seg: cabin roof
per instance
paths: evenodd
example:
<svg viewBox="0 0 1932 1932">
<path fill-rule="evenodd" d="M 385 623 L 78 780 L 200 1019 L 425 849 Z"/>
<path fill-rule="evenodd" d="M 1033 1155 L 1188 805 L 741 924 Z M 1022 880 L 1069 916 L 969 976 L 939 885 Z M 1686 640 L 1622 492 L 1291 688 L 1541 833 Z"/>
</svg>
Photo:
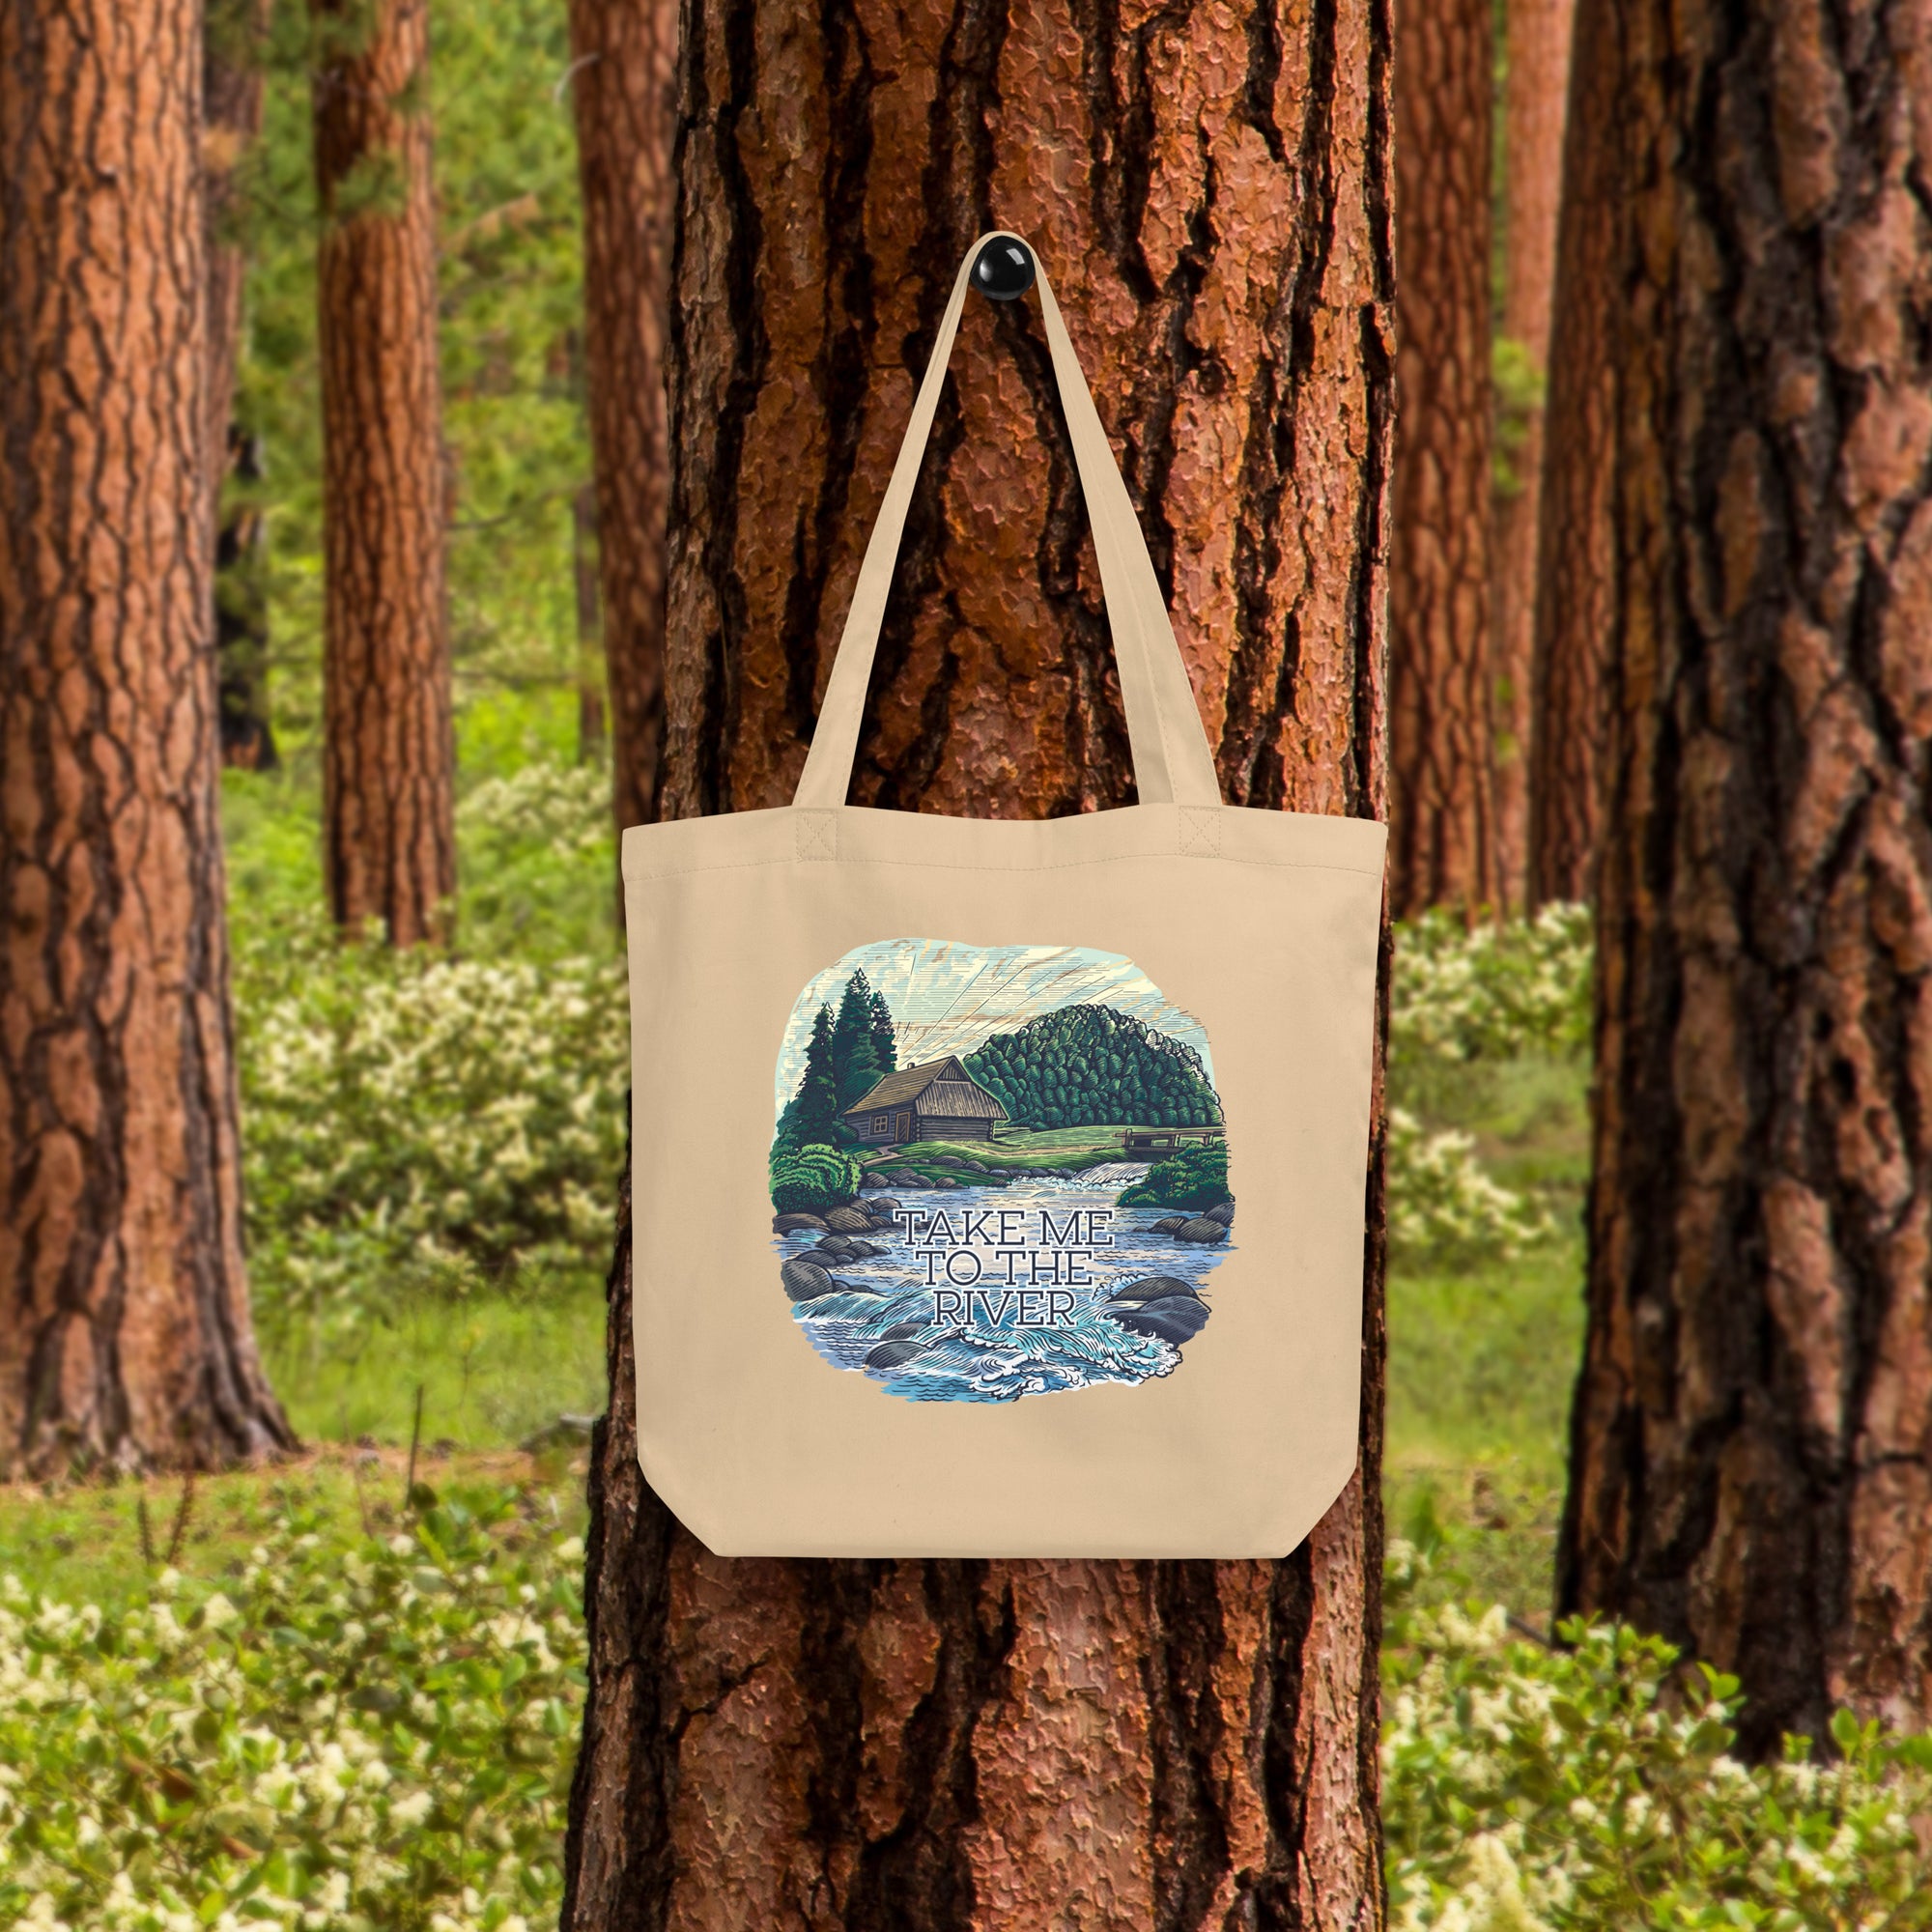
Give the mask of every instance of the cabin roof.
<svg viewBox="0 0 1932 1932">
<path fill-rule="evenodd" d="M 843 1111 L 847 1116 L 916 1105 L 935 1084 L 943 1083 L 946 1093 L 932 1095 L 927 1111 L 966 1118 L 1006 1119 L 1006 1110 L 999 1100 L 968 1075 L 956 1056 L 950 1056 L 903 1068 L 883 1077 L 866 1095 Z"/>
</svg>

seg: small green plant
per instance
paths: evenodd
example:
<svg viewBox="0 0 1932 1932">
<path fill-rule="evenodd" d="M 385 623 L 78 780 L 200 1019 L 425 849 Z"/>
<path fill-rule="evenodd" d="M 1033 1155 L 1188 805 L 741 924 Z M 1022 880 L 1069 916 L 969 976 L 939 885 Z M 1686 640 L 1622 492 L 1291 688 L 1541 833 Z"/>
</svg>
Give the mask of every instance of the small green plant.
<svg viewBox="0 0 1932 1932">
<path fill-rule="evenodd" d="M 1199 1144 L 1179 1149 L 1175 1153 L 1153 1165 L 1143 1179 L 1122 1193 L 1118 1206 L 1206 1209 L 1229 1201 L 1228 1153 L 1225 1144 Z"/>
<path fill-rule="evenodd" d="M 546 1278 L 596 1278 L 608 1260 L 626 1126 L 627 1022 L 622 968 L 605 959 L 483 962 L 341 941 L 318 915 L 246 937 L 237 948 L 236 979 L 247 1212 L 256 1304 L 266 1321 L 317 1317 L 356 1326 L 411 1291 L 445 1293 Z"/>
<path fill-rule="evenodd" d="M 1559 1648 L 1513 1638 L 1504 1610 L 1412 1609 L 1406 1601 L 1427 1564 L 1414 1548 L 1398 1541 L 1389 1558 L 1390 1647 L 1385 1651 L 1384 1830 L 1393 1923 L 1402 1932 L 1688 1932 L 1749 1926 L 1773 1932 L 1843 1927 L 1904 1932 L 1932 1925 L 1932 1863 L 1913 1826 L 1932 1808 L 1932 1739 L 1889 1737 L 1841 1712 L 1832 1725 L 1835 1761 L 1814 1763 L 1805 1740 L 1788 1740 L 1783 1762 L 1748 1767 L 1732 1755 L 1739 1682 L 1704 1666 L 1685 1670 L 1671 1646 L 1625 1628 L 1564 1624 Z"/>
<path fill-rule="evenodd" d="M 1389 1238 L 1392 1249 L 1408 1259 L 1468 1264 L 1483 1260 L 1505 1260 L 1548 1236 L 1548 1224 L 1520 1195 L 1495 1182 L 1477 1158 L 1472 1136 L 1452 1128 L 1432 1133 L 1403 1108 L 1390 1109 L 1386 1149 Z"/>
<path fill-rule="evenodd" d="M 485 1484 L 439 1498 L 420 1483 L 404 1528 L 387 1537 L 355 1534 L 287 1491 L 274 1530 L 221 1590 L 194 1593 L 169 1570 L 145 1597 L 120 1611 L 30 1597 L 9 1577 L 0 1588 L 0 1925 L 25 1932 L 188 1932 L 254 1926 L 293 1932 L 520 1932 L 554 1919 L 560 1891 L 559 1852 L 582 1679 L 581 1542 L 564 1534 L 552 1497 Z"/>
<path fill-rule="evenodd" d="M 862 1170 L 857 1159 L 845 1151 L 813 1143 L 794 1150 L 781 1145 L 774 1151 L 770 1171 L 771 1199 L 780 1213 L 819 1213 L 853 1201 L 857 1196 Z"/>
</svg>

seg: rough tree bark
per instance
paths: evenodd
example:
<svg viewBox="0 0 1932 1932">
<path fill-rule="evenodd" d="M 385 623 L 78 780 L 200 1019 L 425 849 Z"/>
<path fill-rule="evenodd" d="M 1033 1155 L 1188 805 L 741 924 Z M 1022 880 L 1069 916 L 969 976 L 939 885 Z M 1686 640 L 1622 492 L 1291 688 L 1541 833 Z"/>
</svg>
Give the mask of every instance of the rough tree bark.
<svg viewBox="0 0 1932 1932">
<path fill-rule="evenodd" d="M 599 582 L 616 823 L 620 828 L 653 819 L 663 731 L 666 548 L 668 463 L 665 374 L 672 195 L 671 162 L 678 0 L 570 0 L 570 31 L 584 230 L 584 342 L 595 482 Z"/>
<path fill-rule="evenodd" d="M 1623 9 L 1617 176 L 1631 212 L 1631 245 L 1617 263 L 1615 533 L 1624 584 L 1613 623 L 1612 759 L 1600 875 L 1600 1029 L 1588 1329 L 1560 1568 L 1563 1605 L 1613 1609 L 1674 1637 L 1744 1679 L 1746 1744 L 1768 1751 L 1783 1728 L 1821 1734 L 1834 1703 L 1919 1726 L 1932 1712 L 1932 852 L 1926 783 L 1932 761 L 1932 27 L 1922 10 L 1886 6 L 1845 22 L 1814 6 L 1764 0 L 1722 9 L 1645 0 Z"/>
<path fill-rule="evenodd" d="M 604 758 L 608 743 L 602 613 L 594 483 L 585 483 L 573 496 L 573 565 L 578 650 L 578 755 L 581 763 L 593 763 Z"/>
<path fill-rule="evenodd" d="M 1611 455 L 1616 388 L 1609 329 L 1624 216 L 1614 166 L 1615 111 L 1621 43 L 1616 0 L 1576 0 L 1565 133 L 1537 542 L 1529 764 L 1529 897 L 1532 904 L 1590 897 L 1602 808 L 1599 790 L 1605 768 L 1604 689 L 1614 588 Z"/>
<path fill-rule="evenodd" d="M 197 0 L 67 0 L 0 9 L 0 1477 L 91 1466 L 212 1465 L 291 1444 L 290 1431 L 263 1377 L 250 1325 L 241 1237 L 236 1096 L 223 905 L 207 488 L 204 231 L 197 136 L 202 78 Z"/>
<path fill-rule="evenodd" d="M 208 298 L 206 325 L 208 370 L 206 443 L 210 518 L 214 528 L 220 744 L 223 763 L 249 769 L 272 769 L 278 762 L 269 711 L 267 682 L 267 601 L 260 576 L 265 528 L 259 505 L 242 499 L 223 505 L 224 487 L 231 476 L 245 485 L 261 479 L 260 442 L 236 423 L 234 410 L 246 260 L 241 238 L 242 212 L 239 171 L 262 130 L 268 16 L 264 0 L 209 0 L 205 32 L 202 156 Z"/>
<path fill-rule="evenodd" d="M 1492 70 L 1491 0 L 1401 0 L 1397 6 L 1396 134 L 1400 424 L 1395 473 L 1391 584 L 1391 774 L 1390 896 L 1397 918 L 1441 903 L 1472 912 L 1498 899 L 1489 601 L 1492 451 L 1491 310 Z"/>
<path fill-rule="evenodd" d="M 335 919 L 353 930 L 377 918 L 399 947 L 444 935 L 455 884 L 451 674 L 445 594 L 445 498 L 437 331 L 436 241 L 427 83 L 428 0 L 310 0 L 319 34 L 313 98 L 315 165 L 324 227 L 317 266 L 325 457 L 325 834 L 327 883 Z"/>
<path fill-rule="evenodd" d="M 1375 2 L 1157 16 L 1127 35 L 1050 10 L 838 7 L 802 30 L 795 9 L 692 0 L 680 64 L 679 194 L 669 381 L 673 503 L 662 810 L 668 816 L 783 804 L 797 780 L 862 551 L 959 254 L 978 231 L 1003 223 L 1038 238 L 1151 540 L 1233 801 L 1367 815 L 1384 809 L 1385 509 L 1392 410 L 1388 16 Z M 1361 1471 L 1307 1544 L 1281 1563 L 724 1562 L 706 1554 L 641 1484 L 635 1458 L 627 1241 L 611 1279 L 611 1410 L 593 1444 L 591 1677 L 567 1856 L 567 1927 L 781 1924 L 919 1932 L 1139 1926 L 1375 1927 L 1383 1922 L 1377 1800 L 1382 1221 L 1378 1133 L 1370 1178 Z M 1001 309 L 970 302 L 884 632 L 853 796 L 895 808 L 1020 817 L 1116 805 L 1133 796 L 1128 753 L 1080 502 L 1033 302 Z"/>
<path fill-rule="evenodd" d="M 1495 813 L 1498 885 L 1504 903 L 1521 907 L 1528 896 L 1529 784 L 1539 514 L 1544 442 L 1543 386 L 1548 366 L 1565 115 L 1574 0 L 1509 0 L 1506 9 L 1506 79 L 1503 101 L 1504 239 L 1499 335 L 1513 349 L 1534 396 L 1510 415 L 1507 459 L 1511 481 L 1493 494 L 1491 540 L 1493 691 L 1495 703 Z"/>
</svg>

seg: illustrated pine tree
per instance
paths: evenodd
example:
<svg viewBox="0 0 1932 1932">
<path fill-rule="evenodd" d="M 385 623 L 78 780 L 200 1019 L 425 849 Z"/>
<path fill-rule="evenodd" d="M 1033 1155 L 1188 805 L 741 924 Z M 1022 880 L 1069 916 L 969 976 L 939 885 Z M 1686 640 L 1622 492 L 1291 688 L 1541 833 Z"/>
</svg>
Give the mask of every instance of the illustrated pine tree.
<svg viewBox="0 0 1932 1932">
<path fill-rule="evenodd" d="M 1608 265 L 1613 550 L 1620 562 L 1607 651 L 1610 754 L 1601 825 L 1598 1027 L 1586 1359 L 1577 1390 L 1559 1576 L 1562 1607 L 1620 1613 L 1742 1678 L 1744 1746 L 1769 1753 L 1786 1729 L 1823 1737 L 1835 1705 L 1918 1728 L 1932 1718 L 1932 855 L 1925 779 L 1932 766 L 1932 302 L 1925 183 L 1932 175 L 1932 45 L 1909 12 L 1878 12 L 1846 35 L 1829 14 L 1763 3 L 1699 15 L 1643 0 L 1616 10 L 1602 131 L 1620 217 Z"/>
<path fill-rule="evenodd" d="M 292 1433 L 264 1377 L 251 1326 L 242 1238 L 237 1100 L 224 902 L 213 623 L 207 239 L 198 115 L 203 53 L 197 0 L 29 0 L 0 11 L 0 1478 L 226 1463 L 293 1445 Z"/>
<path fill-rule="evenodd" d="M 852 974 L 842 994 L 834 1028 L 832 1047 L 833 1074 L 840 1115 L 871 1090 L 886 1069 L 880 1065 L 875 1049 L 873 996 L 863 971 Z"/>
</svg>

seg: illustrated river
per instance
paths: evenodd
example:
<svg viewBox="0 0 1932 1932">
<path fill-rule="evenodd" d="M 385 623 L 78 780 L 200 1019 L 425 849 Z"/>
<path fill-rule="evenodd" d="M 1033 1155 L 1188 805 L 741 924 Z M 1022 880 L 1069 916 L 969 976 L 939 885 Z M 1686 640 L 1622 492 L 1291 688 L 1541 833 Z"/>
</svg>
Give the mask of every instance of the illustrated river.
<svg viewBox="0 0 1932 1932">
<path fill-rule="evenodd" d="M 1174 1209 L 1116 1207 L 1117 1196 L 1148 1172 L 1144 1163 L 1116 1162 L 1076 1177 L 1028 1176 L 941 1190 L 890 1188 L 887 1195 L 917 1217 L 911 1233 L 929 1236 L 931 1214 L 949 1217 L 941 1244 L 978 1249 L 978 1258 L 954 1265 L 954 1281 L 985 1263 L 984 1294 L 948 1293 L 943 1259 L 935 1264 L 931 1242 L 909 1239 L 903 1222 L 861 1237 L 881 1254 L 832 1261 L 813 1251 L 825 1236 L 810 1228 L 774 1237 L 781 1260 L 808 1257 L 850 1288 L 793 1304 L 793 1314 L 821 1357 L 841 1368 L 861 1371 L 905 1399 L 1000 1401 L 1107 1382 L 1137 1383 L 1174 1372 L 1182 1351 L 1175 1343 L 1124 1326 L 1101 1308 L 1130 1284 L 1164 1275 L 1191 1285 L 1211 1309 L 1208 1279 L 1229 1247 L 1183 1242 L 1151 1228 Z M 1094 1210 L 1096 1239 L 1070 1258 L 1019 1256 L 1016 1281 L 1054 1279 L 1057 1292 L 1029 1297 L 1030 1325 L 1021 1322 L 1016 1293 L 1001 1291 L 1010 1267 L 994 1245 L 1003 1209 L 1008 1230 L 1025 1229 L 1030 1249 L 1043 1210 L 1063 1229 L 1074 1210 Z M 860 1204 L 868 1208 L 881 1196 L 868 1192 Z"/>
</svg>

